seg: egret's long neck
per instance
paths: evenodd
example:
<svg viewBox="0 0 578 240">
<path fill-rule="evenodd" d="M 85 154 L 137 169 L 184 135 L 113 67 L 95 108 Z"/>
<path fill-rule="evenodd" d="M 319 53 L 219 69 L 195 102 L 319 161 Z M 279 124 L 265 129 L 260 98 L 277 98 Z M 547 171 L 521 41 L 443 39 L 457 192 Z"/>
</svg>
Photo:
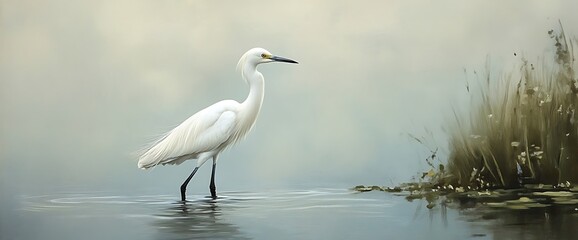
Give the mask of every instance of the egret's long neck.
<svg viewBox="0 0 578 240">
<path fill-rule="evenodd" d="M 250 64 L 246 64 L 242 69 L 242 75 L 248 83 L 250 87 L 249 95 L 244 102 L 242 102 L 243 107 L 247 115 L 247 119 L 252 124 L 258 116 L 263 101 L 264 95 L 264 79 L 262 74 L 256 70 L 256 66 Z"/>
</svg>

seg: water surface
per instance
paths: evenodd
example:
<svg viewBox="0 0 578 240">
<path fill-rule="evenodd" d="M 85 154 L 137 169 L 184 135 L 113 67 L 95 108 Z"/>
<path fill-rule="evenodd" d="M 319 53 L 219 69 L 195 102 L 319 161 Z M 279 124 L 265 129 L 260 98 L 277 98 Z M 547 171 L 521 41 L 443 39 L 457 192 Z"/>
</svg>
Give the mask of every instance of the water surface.
<svg viewBox="0 0 578 240">
<path fill-rule="evenodd" d="M 573 239 L 578 233 L 578 207 L 573 205 L 521 210 L 497 209 L 449 205 L 445 207 L 440 204 L 431 209 L 426 208 L 427 202 L 420 200 L 409 202 L 402 196 L 379 192 L 360 193 L 345 189 L 318 188 L 305 190 L 272 190 L 261 192 L 222 192 L 216 201 L 205 195 L 189 195 L 189 200 L 185 203 L 178 201 L 178 195 L 118 195 L 101 192 L 65 193 L 30 196 L 19 196 L 13 199 L 19 201 L 19 208 L 3 210 L 0 225 L 0 239 Z"/>
<path fill-rule="evenodd" d="M 424 238 L 433 239 L 466 239 L 472 237 L 484 239 L 490 233 L 482 226 L 464 221 L 457 211 L 450 210 L 445 215 L 439 210 L 427 210 L 424 203 L 419 201 L 408 202 L 402 197 L 378 192 L 358 193 L 345 189 L 313 189 L 309 190 L 281 190 L 262 192 L 222 192 L 217 200 L 213 200 L 206 196 L 196 195 L 189 195 L 190 200 L 185 203 L 180 202 L 177 195 L 137 195 L 133 196 L 113 195 L 99 192 L 77 193 L 67 193 L 33 196 L 22 196 L 21 208 L 13 210 L 14 220 L 30 223 L 27 228 L 22 226 L 8 229 L 2 235 L 19 239 L 196 239 L 200 238 L 227 239 L 373 239 L 386 237 L 392 239 Z"/>
</svg>

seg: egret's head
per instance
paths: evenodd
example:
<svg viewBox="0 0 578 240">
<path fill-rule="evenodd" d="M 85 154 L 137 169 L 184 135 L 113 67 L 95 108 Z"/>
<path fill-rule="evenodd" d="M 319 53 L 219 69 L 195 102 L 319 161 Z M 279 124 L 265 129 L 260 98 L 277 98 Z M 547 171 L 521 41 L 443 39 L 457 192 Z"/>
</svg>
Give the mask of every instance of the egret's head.
<svg viewBox="0 0 578 240">
<path fill-rule="evenodd" d="M 262 48 L 253 48 L 246 52 L 241 58 L 237 66 L 240 70 L 245 65 L 249 64 L 255 66 L 262 63 L 277 62 L 282 62 L 299 64 L 296 61 L 286 58 L 278 56 L 272 54 L 268 51 Z"/>
</svg>

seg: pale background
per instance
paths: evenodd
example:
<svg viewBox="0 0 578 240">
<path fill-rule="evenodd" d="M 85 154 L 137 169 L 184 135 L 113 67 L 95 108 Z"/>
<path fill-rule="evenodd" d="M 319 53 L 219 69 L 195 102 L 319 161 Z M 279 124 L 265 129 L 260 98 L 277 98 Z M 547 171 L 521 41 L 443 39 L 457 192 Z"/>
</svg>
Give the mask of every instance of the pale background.
<svg viewBox="0 0 578 240">
<path fill-rule="evenodd" d="M 441 147 L 440 158 L 447 156 L 446 129 L 454 107 L 465 109 L 470 99 L 465 89 L 466 80 L 474 82 L 473 71 L 483 72 L 488 58 L 497 71 L 514 71 L 522 56 L 536 62 L 539 56 L 552 54 L 553 48 L 546 31 L 557 28 L 559 18 L 570 35 L 578 34 L 578 1 L 210 1 L 188 1 L 116 0 L 94 1 L 57 0 L 0 0 L 0 191 L 2 195 L 31 195 L 61 191 L 112 191 L 136 194 L 144 192 L 178 194 L 178 187 L 195 165 L 190 161 L 178 166 L 158 167 L 151 171 L 137 170 L 134 152 L 202 108 L 222 99 L 244 100 L 249 90 L 234 68 L 240 56 L 251 47 L 263 47 L 275 54 L 297 60 L 300 65 L 272 64 L 259 66 L 266 78 L 266 94 L 261 114 L 254 129 L 244 141 L 221 155 L 217 175 L 217 190 L 257 190 L 263 188 L 349 187 L 360 184 L 391 185 L 409 180 L 427 167 L 424 161 L 430 148 Z M 189 186 L 190 193 L 208 193 L 209 165 L 202 169 Z M 413 141 L 408 134 L 427 139 L 425 145 Z"/>
</svg>

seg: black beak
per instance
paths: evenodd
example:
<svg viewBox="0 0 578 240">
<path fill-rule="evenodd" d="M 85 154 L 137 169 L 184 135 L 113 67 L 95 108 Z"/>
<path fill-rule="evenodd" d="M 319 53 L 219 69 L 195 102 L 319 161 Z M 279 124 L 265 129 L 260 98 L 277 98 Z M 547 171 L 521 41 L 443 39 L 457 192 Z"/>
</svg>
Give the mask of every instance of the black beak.
<svg viewBox="0 0 578 240">
<path fill-rule="evenodd" d="M 277 62 L 282 62 L 298 64 L 298 62 L 287 58 L 276 56 L 271 56 L 270 59 Z"/>
</svg>

